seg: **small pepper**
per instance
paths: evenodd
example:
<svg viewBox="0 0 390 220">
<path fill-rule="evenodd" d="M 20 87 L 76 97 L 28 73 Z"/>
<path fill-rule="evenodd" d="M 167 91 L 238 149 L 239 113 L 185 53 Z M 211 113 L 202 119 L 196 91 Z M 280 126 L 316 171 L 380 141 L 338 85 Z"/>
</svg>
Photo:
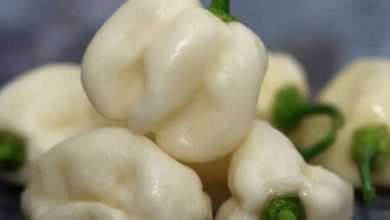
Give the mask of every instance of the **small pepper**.
<svg viewBox="0 0 390 220">
<path fill-rule="evenodd" d="M 128 220 L 132 219 L 143 220 L 211 220 L 211 209 L 209 197 L 203 192 L 201 182 L 195 172 L 171 158 L 156 145 L 145 137 L 136 135 L 125 128 L 100 128 L 67 140 L 57 145 L 37 160 L 32 169 L 31 178 L 22 198 L 22 208 L 27 218 L 33 220 Z"/>
<path fill-rule="evenodd" d="M 355 187 L 363 189 L 363 196 L 366 201 L 372 200 L 375 196 L 375 190 L 374 183 L 386 187 L 390 186 L 390 135 L 389 131 L 390 127 L 390 101 L 389 97 L 390 91 L 390 61 L 385 59 L 375 58 L 366 58 L 354 62 L 346 67 L 333 79 L 326 86 L 320 94 L 318 100 L 331 103 L 338 107 L 342 111 L 345 116 L 345 126 L 341 129 L 338 137 L 336 141 L 325 154 L 313 161 L 319 163 L 352 183 Z M 323 135 L 326 128 L 326 119 L 320 118 L 309 120 L 303 124 L 300 130 L 299 141 L 304 145 L 311 143 L 316 136 Z"/>
<path fill-rule="evenodd" d="M 265 122 L 261 121 L 256 121 L 253 129 L 248 137 L 234 153 L 229 172 L 229 187 L 233 196 L 223 204 L 217 215 L 216 220 L 334 220 L 351 220 L 353 216 L 354 198 L 352 186 L 332 173 L 320 167 L 307 165 L 288 138 Z"/>
<path fill-rule="evenodd" d="M 80 66 L 73 64 L 51 64 L 32 69 L 14 80 L 6 84 L 0 91 L 0 175 L 5 179 L 12 183 L 23 184 L 27 181 L 30 164 L 43 153 L 57 143 L 73 135 L 75 135 L 83 131 L 103 125 L 114 124 L 102 118 L 94 109 L 83 90 L 80 80 Z"/>
<path fill-rule="evenodd" d="M 307 160 L 323 152 L 335 141 L 338 129 L 342 126 L 343 117 L 339 110 L 334 106 L 328 104 L 318 103 L 308 101 L 308 86 L 306 80 L 304 69 L 294 57 L 286 53 L 276 52 L 272 52 L 269 56 L 269 65 L 261 87 L 260 93 L 257 106 L 257 118 L 269 121 L 277 128 L 287 135 L 292 136 L 294 132 L 298 127 L 299 123 L 305 119 L 314 115 L 328 115 L 332 120 L 332 126 L 327 133 L 320 137 L 313 143 L 309 146 L 301 149 L 302 156 Z"/>
<path fill-rule="evenodd" d="M 223 157 L 233 150 L 245 137 L 251 126 L 261 80 L 266 68 L 267 60 L 265 47 L 255 33 L 239 22 L 229 12 L 229 0 L 213 0 L 208 10 L 201 7 L 200 1 L 195 0 L 132 0 L 126 2 L 100 29 L 88 47 L 83 60 L 82 81 L 87 93 L 97 110 L 110 119 L 128 122 L 129 128 L 139 134 L 154 133 L 156 142 L 167 152 L 178 160 L 189 162 L 207 162 Z"/>
</svg>

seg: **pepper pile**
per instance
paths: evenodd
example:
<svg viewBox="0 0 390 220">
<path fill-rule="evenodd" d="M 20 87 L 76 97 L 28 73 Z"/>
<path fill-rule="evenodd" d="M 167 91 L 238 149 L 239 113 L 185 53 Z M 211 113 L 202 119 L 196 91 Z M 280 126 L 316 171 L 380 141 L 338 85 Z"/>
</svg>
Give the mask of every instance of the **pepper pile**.
<svg viewBox="0 0 390 220">
<path fill-rule="evenodd" d="M 217 211 L 216 220 L 351 220 L 353 215 L 353 187 L 348 181 L 359 187 L 358 169 L 362 177 L 364 197 L 369 201 L 374 195 L 374 189 L 370 176 L 371 171 L 376 172 L 375 180 L 386 185 L 388 177 L 386 170 L 389 148 L 390 102 L 380 94 L 388 92 L 390 61 L 361 62 L 349 68 L 327 88 L 318 103 L 307 101 L 307 85 L 303 69 L 292 56 L 281 53 L 269 53 L 269 60 L 264 45 L 256 35 L 229 13 L 229 0 L 214 0 L 206 10 L 197 0 L 128 0 L 98 31 L 85 53 L 82 66 L 58 64 L 32 70 L 8 85 L 0 92 L 0 166 L 2 175 L 27 184 L 22 200 L 22 208 L 27 218 L 33 220 L 131 220 L 206 220 L 213 219 L 212 211 Z M 342 176 L 340 177 L 319 166 L 308 165 L 303 159 L 312 160 Z M 366 86 L 353 87 L 355 80 L 366 80 Z M 290 136 L 298 147 L 298 151 L 286 136 Z M 354 103 L 345 106 L 346 100 Z"/>
</svg>

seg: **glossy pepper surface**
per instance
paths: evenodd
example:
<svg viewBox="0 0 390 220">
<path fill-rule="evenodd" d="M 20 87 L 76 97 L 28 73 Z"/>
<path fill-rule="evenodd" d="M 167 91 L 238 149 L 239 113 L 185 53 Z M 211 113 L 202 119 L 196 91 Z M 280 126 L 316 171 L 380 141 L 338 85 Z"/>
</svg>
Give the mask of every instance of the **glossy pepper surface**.
<svg viewBox="0 0 390 220">
<path fill-rule="evenodd" d="M 125 128 L 101 128 L 83 134 L 74 138 L 66 140 L 53 148 L 37 160 L 32 169 L 32 174 L 30 182 L 23 195 L 22 207 L 26 217 L 32 220 L 133 220 L 211 220 L 211 210 L 209 198 L 203 191 L 199 177 L 191 170 L 170 157 L 151 141 L 144 137 L 135 135 Z"/>
<path fill-rule="evenodd" d="M 228 1 L 213 1 L 209 10 L 203 8 L 198 0 L 132 0 L 126 2 L 100 29 L 88 47 L 83 60 L 82 80 L 87 93 L 97 110 L 109 119 L 128 122 L 129 128 L 139 134 L 154 133 L 156 142 L 167 152 L 178 160 L 190 162 L 208 162 L 224 156 L 231 152 L 238 143 L 244 139 L 252 124 L 260 83 L 266 68 L 267 61 L 265 48 L 260 39 L 247 27 L 228 16 Z"/>
<path fill-rule="evenodd" d="M 288 138 L 265 122 L 257 121 L 253 129 L 247 138 L 234 154 L 230 167 L 229 176 L 229 187 L 232 193 L 232 197 L 226 201 L 219 211 L 216 220 L 326 220 L 351 220 L 353 216 L 354 199 L 351 185 L 332 173 L 318 166 L 308 166 Z"/>
</svg>

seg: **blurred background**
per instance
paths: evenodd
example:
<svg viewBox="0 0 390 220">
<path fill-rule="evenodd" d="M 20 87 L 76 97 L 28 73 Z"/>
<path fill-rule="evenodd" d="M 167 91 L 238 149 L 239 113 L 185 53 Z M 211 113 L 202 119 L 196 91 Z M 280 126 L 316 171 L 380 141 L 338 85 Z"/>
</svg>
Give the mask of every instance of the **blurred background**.
<svg viewBox="0 0 390 220">
<path fill-rule="evenodd" d="M 296 55 L 306 68 L 314 92 L 316 92 L 324 82 L 341 67 L 355 58 L 363 56 L 390 56 L 390 1 L 386 0 L 280 0 L 232 0 L 232 12 L 258 34 L 269 49 L 288 51 Z M 21 0 L 0 0 L 0 82 L 5 82 L 17 74 L 37 65 L 53 61 L 68 61 L 79 62 L 88 43 L 96 31 L 109 16 L 122 4 L 124 0 Z M 203 4 L 210 1 L 203 0 Z"/>
<path fill-rule="evenodd" d="M 244 23 L 252 29 L 261 37 L 268 49 L 288 51 L 296 56 L 306 68 L 314 95 L 334 73 L 344 65 L 357 58 L 367 56 L 390 56 L 390 0 L 279 0 L 231 0 L 232 12 Z M 123 0 L 0 0 L 0 83 L 2 84 L 19 74 L 35 66 L 49 62 L 58 61 L 80 62 L 86 47 L 96 31 L 109 16 L 125 1 Z M 20 189 L 0 183 L 0 220 L 11 220 L 22 219 L 18 209 Z M 357 215 L 356 219 L 390 219 L 390 199 L 382 196 L 373 205 L 365 206 L 358 203 Z M 208 5 L 208 0 L 201 1 Z"/>
</svg>

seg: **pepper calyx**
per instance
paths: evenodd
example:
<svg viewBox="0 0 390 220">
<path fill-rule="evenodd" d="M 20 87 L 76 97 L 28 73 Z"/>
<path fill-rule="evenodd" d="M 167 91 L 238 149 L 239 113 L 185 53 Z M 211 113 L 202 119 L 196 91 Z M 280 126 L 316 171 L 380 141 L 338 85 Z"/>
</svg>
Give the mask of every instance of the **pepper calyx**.
<svg viewBox="0 0 390 220">
<path fill-rule="evenodd" d="M 10 172 L 18 170 L 19 168 L 23 166 L 25 159 L 25 145 L 23 139 L 17 136 L 7 132 L 0 132 L 0 169 L 6 172 Z"/>
<path fill-rule="evenodd" d="M 336 139 L 338 129 L 343 125 L 343 117 L 341 112 L 333 105 L 316 103 L 305 101 L 300 94 L 297 88 L 293 86 L 287 86 L 279 91 L 276 97 L 272 111 L 272 121 L 273 125 L 287 135 L 297 128 L 300 122 L 305 118 L 310 116 L 324 114 L 329 116 L 332 120 L 332 126 L 329 132 L 320 140 L 310 146 L 301 149 L 300 152 L 303 157 L 308 160 L 316 156 L 326 150 Z"/>
<path fill-rule="evenodd" d="M 304 220 L 306 219 L 305 210 L 303 205 L 299 198 L 296 196 L 278 196 L 272 198 L 267 202 L 263 211 L 260 219 L 265 220 Z"/>
</svg>

